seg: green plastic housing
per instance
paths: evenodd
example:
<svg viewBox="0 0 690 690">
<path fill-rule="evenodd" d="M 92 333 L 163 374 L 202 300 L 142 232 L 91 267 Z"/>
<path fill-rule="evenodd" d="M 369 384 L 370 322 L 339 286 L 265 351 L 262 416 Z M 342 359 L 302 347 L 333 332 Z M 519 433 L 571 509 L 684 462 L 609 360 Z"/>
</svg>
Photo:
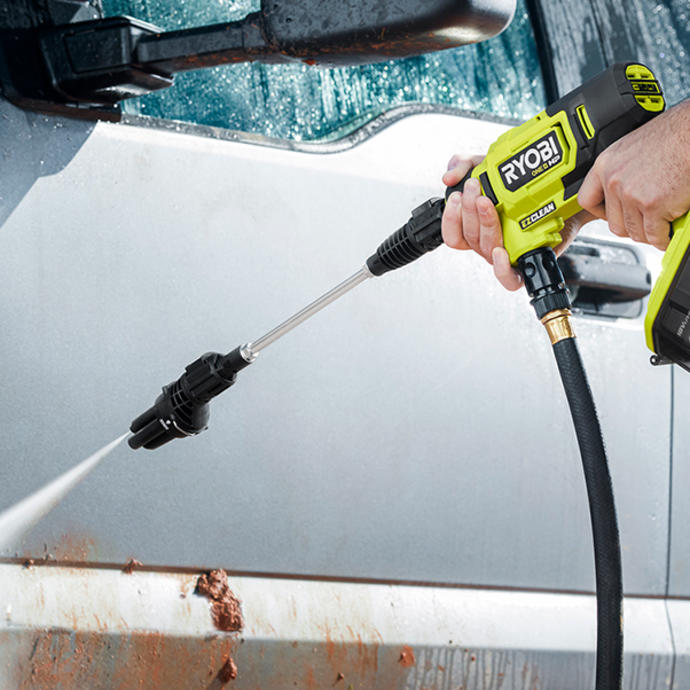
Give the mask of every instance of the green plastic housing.
<svg viewBox="0 0 690 690">
<path fill-rule="evenodd" d="M 617 63 L 589 81 L 566 95 L 526 122 L 502 134 L 490 147 L 484 160 L 471 173 L 479 180 L 483 193 L 493 201 L 501 218 L 504 241 L 511 263 L 515 265 L 519 257 L 541 247 L 556 247 L 561 241 L 561 232 L 565 220 L 582 209 L 577 201 L 577 192 L 597 157 L 606 147 L 649 120 L 663 110 L 665 105 L 661 89 L 651 70 L 638 63 Z"/>
<path fill-rule="evenodd" d="M 674 362 L 686 369 L 690 370 L 690 211 L 672 223 L 673 236 L 662 260 L 662 269 L 650 295 L 645 322 L 645 332 L 647 347 L 665 362 Z"/>
</svg>

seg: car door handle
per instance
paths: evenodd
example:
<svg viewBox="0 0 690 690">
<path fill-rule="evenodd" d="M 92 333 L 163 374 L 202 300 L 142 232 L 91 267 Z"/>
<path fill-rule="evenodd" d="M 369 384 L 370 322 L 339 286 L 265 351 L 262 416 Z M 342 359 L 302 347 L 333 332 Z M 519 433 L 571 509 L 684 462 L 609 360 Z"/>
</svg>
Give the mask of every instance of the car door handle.
<svg viewBox="0 0 690 690">
<path fill-rule="evenodd" d="M 651 275 L 644 262 L 644 256 L 635 245 L 596 238 L 579 236 L 568 249 L 558 260 L 570 292 L 574 313 L 619 318 L 639 318 L 644 305 L 643 300 L 651 291 Z"/>
<path fill-rule="evenodd" d="M 583 297 L 585 292 L 590 297 L 595 297 L 595 302 L 626 302 L 640 300 L 651 292 L 651 275 L 649 271 L 644 265 L 638 264 L 621 263 L 605 260 L 598 256 L 586 254 L 566 254 L 558 260 L 569 288 L 576 288 L 578 296 Z"/>
</svg>

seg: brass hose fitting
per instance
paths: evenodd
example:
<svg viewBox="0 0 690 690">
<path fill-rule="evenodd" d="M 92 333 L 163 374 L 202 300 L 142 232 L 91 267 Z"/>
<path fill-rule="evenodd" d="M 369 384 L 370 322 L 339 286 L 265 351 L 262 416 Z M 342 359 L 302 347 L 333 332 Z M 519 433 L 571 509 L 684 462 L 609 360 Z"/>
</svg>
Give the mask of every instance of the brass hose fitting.
<svg viewBox="0 0 690 690">
<path fill-rule="evenodd" d="M 575 338 L 575 334 L 570 320 L 572 312 L 568 309 L 557 309 L 547 313 L 541 318 L 541 322 L 545 327 L 549 336 L 552 345 L 554 345 L 562 340 L 570 338 Z"/>
</svg>

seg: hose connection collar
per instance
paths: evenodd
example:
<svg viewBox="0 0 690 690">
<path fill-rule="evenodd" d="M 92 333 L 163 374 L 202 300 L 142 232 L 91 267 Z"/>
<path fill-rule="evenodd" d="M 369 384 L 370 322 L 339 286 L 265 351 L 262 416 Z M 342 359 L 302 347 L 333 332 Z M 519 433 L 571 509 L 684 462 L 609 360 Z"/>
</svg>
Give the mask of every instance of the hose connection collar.
<svg viewBox="0 0 690 690">
<path fill-rule="evenodd" d="M 541 318 L 541 322 L 545 327 L 549 336 L 552 345 L 569 338 L 574 338 L 575 336 L 571 321 L 571 311 L 568 309 L 558 309 L 547 313 Z"/>
<path fill-rule="evenodd" d="M 550 247 L 541 247 L 523 255 L 518 259 L 517 266 L 523 277 L 526 288 L 537 316 L 541 320 L 547 313 L 557 310 L 570 309 L 571 305 L 564 278 L 554 252 Z"/>
</svg>

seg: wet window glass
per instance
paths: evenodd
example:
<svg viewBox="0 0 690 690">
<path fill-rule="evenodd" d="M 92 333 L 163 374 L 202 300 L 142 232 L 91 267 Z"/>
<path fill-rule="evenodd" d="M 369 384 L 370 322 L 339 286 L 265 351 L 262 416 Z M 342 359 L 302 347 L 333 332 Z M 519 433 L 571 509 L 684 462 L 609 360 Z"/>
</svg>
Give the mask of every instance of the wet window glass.
<svg viewBox="0 0 690 690">
<path fill-rule="evenodd" d="M 563 0 L 531 0 L 543 16 L 556 81 L 560 92 L 564 93 L 578 86 L 612 63 L 632 61 L 645 63 L 661 81 L 667 102 L 670 106 L 690 96 L 690 2 L 686 0 L 594 0 L 583 1 Z M 576 32 L 572 27 L 581 27 Z"/>
<path fill-rule="evenodd" d="M 673 104 L 690 95 L 690 2 L 686 0 L 631 0 L 627 3 L 621 3 L 616 0 L 594 0 L 592 8 L 600 28 L 600 36 L 607 61 L 638 60 L 648 65 L 661 81 L 668 103 Z"/>
<path fill-rule="evenodd" d="M 178 74 L 170 89 L 127 101 L 124 111 L 154 117 L 198 123 L 293 140 L 322 140 L 339 138 L 392 107 L 410 103 L 440 104 L 458 109 L 523 120 L 532 116 L 545 106 L 543 84 L 530 21 L 523 0 L 518 0 L 516 15 L 511 24 L 501 35 L 483 43 L 406 59 L 357 67 L 325 68 L 303 64 L 275 65 L 243 63 Z M 108 16 L 126 14 L 170 30 L 241 19 L 248 13 L 259 9 L 260 0 L 187 0 L 183 2 L 168 0 L 103 0 Z"/>
</svg>

